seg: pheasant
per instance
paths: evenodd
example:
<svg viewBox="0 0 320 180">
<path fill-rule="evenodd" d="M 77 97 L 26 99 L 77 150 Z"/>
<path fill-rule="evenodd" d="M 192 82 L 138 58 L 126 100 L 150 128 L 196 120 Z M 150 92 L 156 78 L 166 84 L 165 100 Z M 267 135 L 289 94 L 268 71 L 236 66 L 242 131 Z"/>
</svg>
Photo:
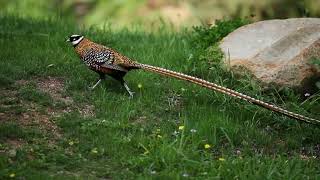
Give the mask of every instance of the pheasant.
<svg viewBox="0 0 320 180">
<path fill-rule="evenodd" d="M 294 119 L 310 123 L 316 124 L 320 124 L 320 120 L 304 116 L 284 109 L 274 105 L 251 97 L 241 93 L 225 87 L 209 82 L 205 80 L 177 72 L 158 67 L 153 66 L 136 62 L 110 48 L 94 42 L 88 39 L 81 35 L 71 35 L 67 40 L 67 42 L 70 42 L 73 46 L 76 52 L 87 67 L 98 73 L 100 77 L 99 80 L 89 89 L 94 89 L 101 81 L 105 79 L 105 75 L 108 75 L 117 80 L 123 85 L 131 97 L 133 97 L 133 92 L 132 92 L 123 78 L 126 74 L 128 72 L 133 69 L 141 69 L 152 72 L 157 73 L 161 75 L 172 77 L 183 80 L 188 81 L 193 83 L 225 94 L 231 96 L 247 101 L 270 110 L 276 112 L 280 113 Z"/>
</svg>

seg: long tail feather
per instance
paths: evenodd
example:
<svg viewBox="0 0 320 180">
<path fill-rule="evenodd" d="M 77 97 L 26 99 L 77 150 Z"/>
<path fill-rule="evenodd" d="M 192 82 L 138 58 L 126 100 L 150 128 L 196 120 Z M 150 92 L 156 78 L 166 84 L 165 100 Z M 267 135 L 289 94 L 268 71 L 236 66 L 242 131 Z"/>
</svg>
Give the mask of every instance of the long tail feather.
<svg viewBox="0 0 320 180">
<path fill-rule="evenodd" d="M 180 73 L 162 68 L 157 67 L 145 64 L 137 63 L 136 63 L 132 66 L 156 73 L 167 76 L 175 77 L 175 78 L 191 82 L 198 85 L 214 90 L 240 99 L 245 100 L 254 104 L 261 106 L 265 108 L 282 114 L 295 119 L 309 123 L 316 124 L 320 125 L 320 120 L 319 120 L 301 115 L 287 110 L 266 102 L 256 99 L 244 94 L 238 92 L 231 89 L 226 88 L 202 79 L 194 77 L 181 73 Z"/>
</svg>

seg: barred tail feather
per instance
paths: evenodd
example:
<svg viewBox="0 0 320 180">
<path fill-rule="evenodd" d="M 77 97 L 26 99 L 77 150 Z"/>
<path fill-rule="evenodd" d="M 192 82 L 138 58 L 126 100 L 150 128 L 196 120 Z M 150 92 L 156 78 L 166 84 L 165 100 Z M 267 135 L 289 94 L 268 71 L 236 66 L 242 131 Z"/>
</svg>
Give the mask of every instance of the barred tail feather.
<svg viewBox="0 0 320 180">
<path fill-rule="evenodd" d="M 175 78 L 191 82 L 198 85 L 214 90 L 240 99 L 245 100 L 254 104 L 261 106 L 265 108 L 285 115 L 292 118 L 309 123 L 318 124 L 320 124 L 320 120 L 315 119 L 298 114 L 284 109 L 266 102 L 253 98 L 249 96 L 230 89 L 218 85 L 205 80 L 184 74 L 162 68 L 157 67 L 145 64 L 137 63 L 136 63 L 132 66 L 156 73 L 167 76 L 175 77 Z"/>
</svg>

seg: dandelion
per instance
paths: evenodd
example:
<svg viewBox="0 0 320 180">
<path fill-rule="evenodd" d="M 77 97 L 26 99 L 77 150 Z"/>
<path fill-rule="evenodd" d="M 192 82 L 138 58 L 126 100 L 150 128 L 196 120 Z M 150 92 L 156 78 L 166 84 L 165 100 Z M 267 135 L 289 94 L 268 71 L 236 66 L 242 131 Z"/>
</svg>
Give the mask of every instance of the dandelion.
<svg viewBox="0 0 320 180">
<path fill-rule="evenodd" d="M 221 157 L 217 160 L 221 161 L 225 161 L 225 159 Z"/>
<path fill-rule="evenodd" d="M 11 173 L 9 176 L 10 178 L 14 178 L 16 176 L 15 173 Z"/>
<path fill-rule="evenodd" d="M 138 85 L 139 90 L 140 89 L 142 88 L 142 84 L 140 82 Z"/>
<path fill-rule="evenodd" d="M 191 129 L 190 132 L 192 133 L 196 133 L 198 131 L 195 129 Z"/>
<path fill-rule="evenodd" d="M 180 130 L 184 130 L 184 126 L 179 126 L 178 129 Z"/>
<path fill-rule="evenodd" d="M 207 144 L 206 145 L 205 143 L 204 148 L 207 149 L 211 148 L 211 145 Z"/>
<path fill-rule="evenodd" d="M 97 154 L 98 152 L 97 148 L 94 148 L 90 151 L 94 154 Z"/>
</svg>

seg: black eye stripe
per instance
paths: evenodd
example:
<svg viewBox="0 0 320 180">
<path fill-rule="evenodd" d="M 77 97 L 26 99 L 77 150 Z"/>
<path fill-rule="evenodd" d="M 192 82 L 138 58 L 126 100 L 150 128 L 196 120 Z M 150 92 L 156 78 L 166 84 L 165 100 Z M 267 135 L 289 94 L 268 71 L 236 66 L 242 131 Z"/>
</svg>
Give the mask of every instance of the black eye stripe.
<svg viewBox="0 0 320 180">
<path fill-rule="evenodd" d="M 79 39 L 80 37 L 81 36 L 77 37 L 70 37 L 70 41 L 75 41 Z"/>
</svg>

